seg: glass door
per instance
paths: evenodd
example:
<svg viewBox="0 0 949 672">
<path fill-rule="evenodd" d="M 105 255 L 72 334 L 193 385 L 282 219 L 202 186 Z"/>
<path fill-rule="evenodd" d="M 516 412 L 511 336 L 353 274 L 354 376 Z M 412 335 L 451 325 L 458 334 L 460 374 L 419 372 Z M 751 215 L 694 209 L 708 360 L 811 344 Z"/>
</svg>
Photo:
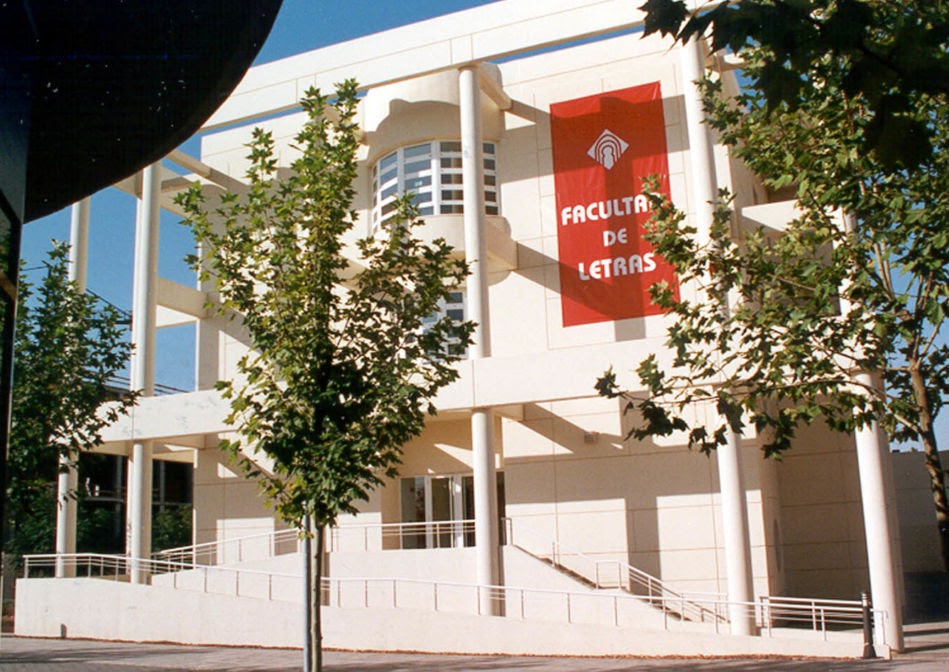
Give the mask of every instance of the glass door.
<svg viewBox="0 0 949 672">
<path fill-rule="evenodd" d="M 448 548 L 465 545 L 464 527 L 461 522 L 466 512 L 464 497 L 463 477 L 459 475 L 447 476 L 423 476 L 403 478 L 401 482 L 401 503 L 402 523 L 406 524 L 402 534 L 402 548 Z"/>
<path fill-rule="evenodd" d="M 402 545 L 403 549 L 469 547 L 475 545 L 475 532 L 472 522 L 474 518 L 474 492 L 472 475 L 449 475 L 408 477 L 401 480 Z M 504 518 L 504 499 L 503 472 L 498 472 L 498 499 L 499 517 Z"/>
</svg>

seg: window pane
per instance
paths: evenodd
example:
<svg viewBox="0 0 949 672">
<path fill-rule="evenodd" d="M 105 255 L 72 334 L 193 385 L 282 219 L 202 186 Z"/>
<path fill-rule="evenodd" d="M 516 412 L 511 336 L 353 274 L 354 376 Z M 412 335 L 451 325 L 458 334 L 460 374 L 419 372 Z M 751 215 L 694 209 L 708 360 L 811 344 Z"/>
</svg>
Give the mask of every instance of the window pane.
<svg viewBox="0 0 949 672">
<path fill-rule="evenodd" d="M 406 179 L 405 184 L 405 189 L 409 191 L 417 190 L 422 187 L 426 187 L 431 185 L 431 176 L 425 176 L 421 177 L 415 177 L 410 179 Z"/>
<path fill-rule="evenodd" d="M 411 175 L 430 170 L 431 166 L 429 159 L 422 161 L 417 161 L 410 163 L 406 163 L 404 167 L 404 175 Z"/>
<path fill-rule="evenodd" d="M 379 165 L 381 170 L 385 170 L 395 165 L 397 161 L 397 153 L 393 153 L 380 160 Z"/>
<path fill-rule="evenodd" d="M 405 160 L 412 158 L 430 154 L 430 143 L 425 143 L 425 144 L 408 147 L 403 150 Z"/>
<path fill-rule="evenodd" d="M 492 186 L 496 186 L 496 176 L 492 174 L 485 174 L 484 179 L 485 185 Z"/>
<path fill-rule="evenodd" d="M 461 152 L 461 143 L 454 141 L 444 141 L 440 143 L 440 148 L 442 152 Z"/>
<path fill-rule="evenodd" d="M 495 145 L 489 142 L 485 142 L 483 145 L 483 153 L 493 155 L 495 152 Z"/>
<path fill-rule="evenodd" d="M 483 164 L 484 162 L 484 168 L 487 170 L 491 170 L 491 171 L 495 170 L 495 163 L 494 159 L 485 158 Z"/>
<path fill-rule="evenodd" d="M 448 303 L 463 303 L 463 292 L 459 291 L 452 291 L 448 293 Z"/>
</svg>

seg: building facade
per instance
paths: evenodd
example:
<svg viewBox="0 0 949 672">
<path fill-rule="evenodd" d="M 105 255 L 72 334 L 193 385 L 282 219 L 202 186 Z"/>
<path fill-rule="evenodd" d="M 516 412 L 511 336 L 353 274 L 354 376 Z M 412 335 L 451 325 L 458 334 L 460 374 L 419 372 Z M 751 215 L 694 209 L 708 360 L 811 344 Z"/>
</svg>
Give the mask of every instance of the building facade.
<svg viewBox="0 0 949 672">
<path fill-rule="evenodd" d="M 697 44 L 685 47 L 631 33 L 642 19 L 626 2 L 558 0 L 540 10 L 521 0 L 505 0 L 254 68 L 205 128 L 200 159 L 170 157 L 214 189 L 240 189 L 251 128 L 272 130 L 284 166 L 293 159 L 292 139 L 304 117 L 293 108 L 308 85 L 331 89 L 334 81 L 353 76 L 367 90 L 359 106 L 361 145 L 354 207 L 360 216 L 349 244 L 384 227 L 397 194 L 412 191 L 425 223 L 424 235 L 444 237 L 473 264 L 468 284 L 444 306 L 445 313 L 480 324 L 456 382 L 441 392 L 425 432 L 405 447 L 401 471 L 331 534 L 330 575 L 442 580 L 485 586 L 548 587 L 532 569 L 503 549 L 513 547 L 600 586 L 603 572 L 642 571 L 682 594 L 715 594 L 737 605 L 775 596 L 857 599 L 873 582 L 877 605 L 888 611 L 887 643 L 900 649 L 898 528 L 886 447 L 874 435 L 853 438 L 809 427 L 781 462 L 763 459 L 756 436 L 737 437 L 712 458 L 688 450 L 684 436 L 639 441 L 626 437 L 633 423 L 620 401 L 598 397 L 593 383 L 611 365 L 632 386 L 632 370 L 650 353 L 671 361 L 663 344 L 669 320 L 648 299 L 648 287 L 661 279 L 678 286 L 673 273 L 642 239 L 642 226 L 651 214 L 641 181 L 650 174 L 700 228 L 716 186 L 735 193 L 734 235 L 763 226 L 780 232 L 794 206 L 769 190 L 712 139 L 702 120 L 693 79 L 710 70 L 734 91 L 734 74 Z M 194 542 L 224 549 L 229 539 L 273 546 L 282 528 L 259 493 L 219 449 L 228 408 L 213 389 L 216 381 L 233 376 L 247 345 L 238 323 L 209 313 L 212 285 L 189 288 L 160 280 L 149 256 L 147 209 L 143 207 L 136 315 L 155 315 L 137 334 L 142 387 L 148 388 L 155 329 L 192 320 L 196 325 L 196 391 L 145 398 L 129 417 L 110 429 L 103 450 L 130 457 L 129 556 L 148 558 L 148 480 L 153 458 L 193 463 Z M 138 193 L 171 210 L 170 194 L 188 180 L 158 168 Z M 754 635 L 758 627 L 750 611 L 730 612 L 732 634 Z M 858 464 L 875 454 L 878 485 L 869 485 Z M 503 611 L 485 594 L 478 612 L 498 615 Z M 710 417 L 714 409 L 696 406 L 696 418 Z M 868 513 L 867 497 L 879 505 Z"/>
</svg>

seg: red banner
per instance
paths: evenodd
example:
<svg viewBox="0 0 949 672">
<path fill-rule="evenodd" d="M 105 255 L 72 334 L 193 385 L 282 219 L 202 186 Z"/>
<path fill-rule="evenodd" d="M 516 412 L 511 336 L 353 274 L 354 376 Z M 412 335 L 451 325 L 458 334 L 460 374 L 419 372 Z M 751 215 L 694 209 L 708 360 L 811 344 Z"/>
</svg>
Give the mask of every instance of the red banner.
<svg viewBox="0 0 949 672">
<path fill-rule="evenodd" d="M 648 287 L 663 280 L 679 290 L 672 267 L 654 253 L 642 236 L 644 224 L 652 214 L 643 191 L 643 178 L 658 174 L 662 193 L 669 194 L 669 175 L 660 83 L 654 83 L 558 103 L 551 104 L 551 128 L 558 228 L 561 297 L 564 327 L 658 314 L 663 311 L 650 301 Z"/>
</svg>

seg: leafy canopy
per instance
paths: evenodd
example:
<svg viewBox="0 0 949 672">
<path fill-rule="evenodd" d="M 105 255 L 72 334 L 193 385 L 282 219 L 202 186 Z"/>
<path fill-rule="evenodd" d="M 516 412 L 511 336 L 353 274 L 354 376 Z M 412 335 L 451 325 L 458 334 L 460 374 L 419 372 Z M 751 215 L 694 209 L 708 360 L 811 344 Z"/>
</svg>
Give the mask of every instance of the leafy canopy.
<svg viewBox="0 0 949 672">
<path fill-rule="evenodd" d="M 261 484 L 283 519 L 298 526 L 308 513 L 319 526 L 332 524 L 341 512 L 354 512 L 354 501 L 367 499 L 369 490 L 394 474 L 404 443 L 421 432 L 436 391 L 458 377 L 453 365 L 469 341 L 472 325 L 443 318 L 431 321 L 450 291 L 464 281 L 468 267 L 441 238 L 426 244 L 413 235 L 420 223 L 408 197 L 399 200 L 399 214 L 386 229 L 346 249 L 358 216 L 352 208 L 357 171 L 356 84 L 350 80 L 341 84 L 331 105 L 317 90 L 309 90 L 302 104 L 309 118 L 295 140 L 297 155 L 289 171 L 279 169 L 272 134 L 256 129 L 250 147 L 247 194 L 225 194 L 217 207 L 210 211 L 200 188 L 192 188 L 180 201 L 204 253 L 195 261 L 203 279 L 213 279 L 220 296 L 221 311 L 237 316 L 253 347 L 236 365 L 240 378 L 217 384 L 232 404 L 229 421 L 236 424 L 238 437 L 223 443 Z"/>
<path fill-rule="evenodd" d="M 915 99 L 921 95 L 944 99 L 949 91 L 949 4 L 944 0 L 732 0 L 708 3 L 709 10 L 690 14 L 684 0 L 649 0 L 640 8 L 647 13 L 644 32 L 671 35 L 684 43 L 695 35 L 711 34 L 713 51 L 726 50 L 737 53 L 749 47 L 758 50 L 759 66 L 750 74 L 752 83 L 771 107 L 787 106 L 793 109 L 807 96 L 809 83 L 831 62 L 840 74 L 838 85 L 850 98 L 862 98 L 867 123 L 862 135 L 862 150 L 877 152 L 879 159 L 888 166 L 917 166 L 932 154 L 932 128 L 915 114 Z"/>
<path fill-rule="evenodd" d="M 665 286 L 653 287 L 654 298 L 676 317 L 667 339 L 675 354 L 672 372 L 664 371 L 654 356 L 639 368 L 644 387 L 657 396 L 683 389 L 682 403 L 712 397 L 738 430 L 749 420 L 759 430 L 772 430 L 766 451 L 775 454 L 787 448 L 795 425 L 822 416 L 836 429 L 848 430 L 877 416 L 897 440 L 915 440 L 930 430 L 922 424 L 941 410 L 949 367 L 949 346 L 938 336 L 949 310 L 946 299 L 949 289 L 949 155 L 946 150 L 949 113 L 939 100 L 921 94 L 915 101 L 916 120 L 927 124 L 933 148 L 930 158 L 912 170 L 888 168 L 875 154 L 862 151 L 871 116 L 863 99 L 850 97 L 842 87 L 843 74 L 830 63 L 805 85 L 799 105 L 770 107 L 763 94 L 752 87 L 734 99 L 723 97 L 720 81 L 703 82 L 706 109 L 721 141 L 774 191 L 793 189 L 799 216 L 781 231 L 739 226 L 732 211 L 732 196 L 722 191 L 708 241 L 700 241 L 680 210 L 656 193 L 651 196 L 656 211 L 648 237 L 660 253 L 675 266 L 681 280 L 697 286 L 699 292 L 678 302 Z M 884 384 L 862 389 L 853 383 L 854 371 L 882 372 Z M 749 50 L 748 69 L 753 76 L 768 62 Z M 922 400 L 912 380 L 916 372 L 924 378 L 928 397 Z M 648 416 L 665 423 L 664 414 L 647 405 Z M 842 212 L 853 218 L 852 232 L 843 225 Z M 699 433 L 697 448 L 712 448 Z"/>
</svg>

